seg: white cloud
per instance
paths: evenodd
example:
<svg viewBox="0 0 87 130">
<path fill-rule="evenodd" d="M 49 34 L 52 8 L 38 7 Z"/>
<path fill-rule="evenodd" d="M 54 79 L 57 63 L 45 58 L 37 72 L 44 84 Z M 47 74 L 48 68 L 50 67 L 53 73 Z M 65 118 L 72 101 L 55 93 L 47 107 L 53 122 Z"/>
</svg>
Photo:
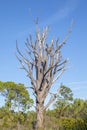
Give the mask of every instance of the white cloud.
<svg viewBox="0 0 87 130">
<path fill-rule="evenodd" d="M 71 82 L 67 84 L 69 85 L 87 85 L 87 81 L 77 81 L 75 82 Z"/>
<path fill-rule="evenodd" d="M 77 7 L 78 3 L 78 0 L 68 0 L 68 2 L 66 2 L 66 3 L 60 10 L 56 10 L 58 11 L 56 12 L 50 17 L 46 20 L 46 23 L 50 24 L 49 23 L 51 24 L 58 21 L 63 19 L 70 15 L 70 13 L 74 11 Z"/>
</svg>

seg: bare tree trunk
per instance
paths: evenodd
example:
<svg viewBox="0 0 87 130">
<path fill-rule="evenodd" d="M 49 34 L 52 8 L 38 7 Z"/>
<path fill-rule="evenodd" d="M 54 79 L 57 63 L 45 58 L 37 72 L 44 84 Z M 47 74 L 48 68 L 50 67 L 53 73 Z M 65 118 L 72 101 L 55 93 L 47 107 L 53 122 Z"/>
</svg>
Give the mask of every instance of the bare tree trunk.
<svg viewBox="0 0 87 130">
<path fill-rule="evenodd" d="M 44 28 L 42 32 L 41 33 L 38 27 L 38 21 L 36 21 L 36 38 L 34 42 L 31 34 L 29 38 L 30 39 L 27 39 L 25 43 L 26 47 L 26 51 L 28 55 L 26 56 L 23 54 L 21 52 L 18 48 L 18 45 L 16 41 L 16 45 L 17 51 L 19 55 L 19 56 L 16 55 L 18 59 L 22 66 L 21 69 L 24 69 L 26 72 L 28 77 L 30 78 L 31 82 L 31 87 L 34 91 L 34 93 L 36 100 L 36 112 L 37 116 L 36 129 L 43 129 L 43 118 L 44 110 L 46 110 L 50 105 L 57 97 L 60 91 L 60 88 L 59 88 L 57 93 L 51 93 L 50 92 L 51 96 L 46 106 L 44 106 L 44 102 L 46 98 L 50 91 L 50 89 L 52 86 L 60 77 L 65 70 L 65 67 L 67 62 L 66 58 L 64 61 L 61 54 L 61 49 L 66 42 L 68 38 L 71 31 L 72 25 L 69 30 L 69 31 L 64 39 L 61 43 L 59 43 L 59 39 L 55 41 L 53 38 L 50 43 L 51 44 L 47 44 L 47 41 L 46 41 L 49 29 L 48 27 Z"/>
<path fill-rule="evenodd" d="M 44 102 L 38 101 L 36 98 L 36 115 L 37 113 L 36 118 L 37 118 L 36 127 L 37 130 L 39 129 L 43 129 L 43 123 L 44 117 L 43 119 L 44 109 Z"/>
<path fill-rule="evenodd" d="M 18 120 L 17 126 L 17 130 L 20 130 L 20 122 Z"/>
</svg>

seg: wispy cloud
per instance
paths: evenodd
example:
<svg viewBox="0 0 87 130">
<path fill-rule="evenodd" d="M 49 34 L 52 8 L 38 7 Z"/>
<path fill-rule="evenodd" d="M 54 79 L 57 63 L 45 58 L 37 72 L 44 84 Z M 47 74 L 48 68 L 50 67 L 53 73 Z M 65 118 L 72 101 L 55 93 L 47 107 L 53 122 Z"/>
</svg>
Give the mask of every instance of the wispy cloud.
<svg viewBox="0 0 87 130">
<path fill-rule="evenodd" d="M 69 85 L 72 90 L 77 92 L 81 92 L 86 90 L 87 88 L 87 81 L 74 81 L 76 82 L 71 82 L 66 84 Z"/>
<path fill-rule="evenodd" d="M 50 16 L 47 18 L 43 18 L 45 19 L 41 24 L 40 22 L 40 26 L 46 25 L 50 25 L 55 23 L 61 20 L 62 20 L 67 17 L 74 11 L 75 11 L 76 7 L 77 9 L 78 4 L 78 0 L 68 0 L 65 5 L 63 5 L 60 9 L 53 13 L 54 14 Z M 32 31 L 33 29 L 34 31 L 34 27 L 32 25 L 29 29 L 19 32 L 19 36 L 22 36 Z"/>
<path fill-rule="evenodd" d="M 58 21 L 63 19 L 70 15 L 77 7 L 78 5 L 78 0 L 68 0 L 68 2 L 65 2 L 67 3 L 63 6 L 62 7 L 61 9 L 56 11 L 53 15 L 46 20 L 46 23 L 50 24 L 49 23 L 51 24 Z"/>
<path fill-rule="evenodd" d="M 67 84 L 69 85 L 87 85 L 87 81 L 77 81 L 75 82 L 71 82 Z"/>
</svg>

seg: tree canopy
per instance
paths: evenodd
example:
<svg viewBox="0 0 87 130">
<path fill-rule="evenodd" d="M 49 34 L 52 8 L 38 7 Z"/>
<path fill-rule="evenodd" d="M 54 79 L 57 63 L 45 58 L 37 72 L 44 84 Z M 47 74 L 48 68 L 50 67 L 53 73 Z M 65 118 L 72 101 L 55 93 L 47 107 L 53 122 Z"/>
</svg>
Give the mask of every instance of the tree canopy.
<svg viewBox="0 0 87 130">
<path fill-rule="evenodd" d="M 23 85 L 25 84 L 17 84 L 13 82 L 0 82 L 0 84 L 1 92 L 0 90 L 1 95 L 5 97 L 5 106 L 9 108 L 10 109 L 17 110 L 18 111 L 22 110 L 26 111 L 27 110 L 32 106 L 33 102 L 34 101 L 30 98 L 29 93 L 25 86 Z"/>
</svg>

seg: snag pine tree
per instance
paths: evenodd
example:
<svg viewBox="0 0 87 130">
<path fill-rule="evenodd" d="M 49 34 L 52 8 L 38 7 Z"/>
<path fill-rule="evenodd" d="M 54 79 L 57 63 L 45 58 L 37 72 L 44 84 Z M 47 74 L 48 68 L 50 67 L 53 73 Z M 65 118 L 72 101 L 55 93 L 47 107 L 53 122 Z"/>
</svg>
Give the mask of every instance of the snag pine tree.
<svg viewBox="0 0 87 130">
<path fill-rule="evenodd" d="M 31 88 L 33 89 L 36 100 L 36 112 L 37 116 L 36 123 L 36 129 L 41 128 L 43 128 L 43 116 L 44 110 L 46 110 L 49 106 L 55 100 L 58 95 L 60 91 L 60 87 L 59 86 L 58 92 L 54 94 L 52 93 L 51 92 L 51 96 L 47 104 L 45 105 L 44 103 L 46 98 L 49 93 L 51 87 L 60 77 L 64 71 L 65 70 L 65 66 L 67 62 L 67 59 L 63 60 L 61 53 L 61 49 L 66 42 L 68 38 L 71 31 L 71 29 L 69 29 L 68 33 L 64 39 L 61 43 L 59 43 L 59 39 L 55 41 L 53 38 L 49 44 L 46 43 L 46 41 L 49 29 L 50 28 L 46 27 L 40 33 L 40 30 L 38 26 L 38 23 L 36 23 L 36 40 L 34 40 L 32 39 L 32 35 L 29 35 L 29 38 L 25 41 L 26 49 L 27 56 L 26 56 L 19 50 L 17 42 L 16 43 L 16 48 L 18 53 L 17 58 L 23 67 L 20 69 L 24 69 L 26 72 L 28 77 L 30 78 L 31 82 Z"/>
</svg>

